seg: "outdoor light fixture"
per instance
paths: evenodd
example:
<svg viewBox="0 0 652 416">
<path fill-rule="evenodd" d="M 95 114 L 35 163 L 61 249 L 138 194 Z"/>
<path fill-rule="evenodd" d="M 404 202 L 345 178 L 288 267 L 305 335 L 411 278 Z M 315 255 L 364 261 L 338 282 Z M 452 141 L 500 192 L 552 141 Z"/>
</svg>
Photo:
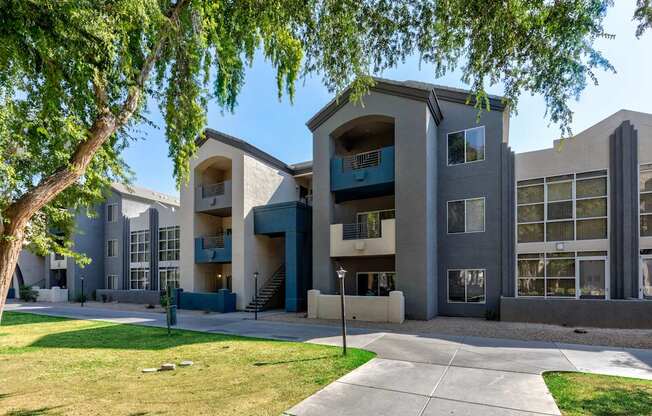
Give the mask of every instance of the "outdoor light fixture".
<svg viewBox="0 0 652 416">
<path fill-rule="evenodd" d="M 343 355 L 346 355 L 346 330 L 345 307 L 345 296 L 344 281 L 347 271 L 340 265 L 339 269 L 336 271 L 340 284 L 341 309 L 342 330 L 343 348 Z"/>
<path fill-rule="evenodd" d="M 254 308 L 255 320 L 257 320 L 258 312 L 258 300 L 257 296 L 258 292 L 258 280 L 259 274 L 257 270 L 256 272 L 254 272 L 255 287 L 254 302 Z"/>
<path fill-rule="evenodd" d="M 224 288 L 224 286 L 222 280 L 222 274 L 220 273 L 217 274 L 218 279 L 220 282 L 221 285 L 222 283 L 222 288 Z"/>
</svg>

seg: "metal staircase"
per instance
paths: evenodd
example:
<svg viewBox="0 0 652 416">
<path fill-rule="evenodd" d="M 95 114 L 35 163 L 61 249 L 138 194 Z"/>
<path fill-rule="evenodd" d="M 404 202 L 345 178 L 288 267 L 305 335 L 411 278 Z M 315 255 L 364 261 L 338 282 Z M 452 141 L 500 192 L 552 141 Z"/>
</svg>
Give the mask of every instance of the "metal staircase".
<svg viewBox="0 0 652 416">
<path fill-rule="evenodd" d="M 259 289 L 257 299 L 257 304 L 259 312 L 265 309 L 273 298 L 277 295 L 282 288 L 285 282 L 285 270 L 284 265 L 277 269 L 276 271 L 268 281 Z M 252 301 L 246 306 L 245 311 L 250 312 L 254 312 L 256 309 L 256 301 L 252 299 Z"/>
</svg>

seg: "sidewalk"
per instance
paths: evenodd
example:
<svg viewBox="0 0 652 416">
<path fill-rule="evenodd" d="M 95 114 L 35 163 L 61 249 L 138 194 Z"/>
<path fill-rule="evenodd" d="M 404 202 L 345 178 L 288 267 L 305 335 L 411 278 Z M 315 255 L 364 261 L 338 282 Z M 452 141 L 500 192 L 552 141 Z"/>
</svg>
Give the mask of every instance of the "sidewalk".
<svg viewBox="0 0 652 416">
<path fill-rule="evenodd" d="M 361 328 L 349 330 L 348 345 L 375 351 L 378 357 L 343 377 L 287 411 L 287 415 L 297 416 L 324 415 L 398 415 L 429 416 L 459 414 L 505 415 L 560 415 L 559 411 L 541 376 L 545 370 L 578 371 L 652 379 L 652 350 L 593 346 L 534 341 L 522 341 L 466 336 L 388 333 Z M 178 328 L 194 330 L 333 345 L 340 345 L 339 327 L 253 320 L 250 313 L 200 315 L 193 313 L 180 313 Z M 8 304 L 6 309 L 75 318 L 165 327 L 165 316 L 160 313 L 82 307 L 68 304 Z"/>
</svg>

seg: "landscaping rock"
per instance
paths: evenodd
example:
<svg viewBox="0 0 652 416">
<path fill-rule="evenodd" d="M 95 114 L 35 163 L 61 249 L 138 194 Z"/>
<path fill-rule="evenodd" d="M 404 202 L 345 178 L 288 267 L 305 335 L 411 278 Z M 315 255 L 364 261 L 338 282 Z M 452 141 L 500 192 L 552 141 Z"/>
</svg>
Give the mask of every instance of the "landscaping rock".
<svg viewBox="0 0 652 416">
<path fill-rule="evenodd" d="M 194 364 L 193 361 L 187 360 L 180 362 L 179 366 L 181 367 L 185 367 L 192 366 Z"/>
<path fill-rule="evenodd" d="M 166 364 L 162 364 L 159 370 L 162 371 L 171 371 L 176 369 L 176 365 L 172 363 L 164 363 Z"/>
<path fill-rule="evenodd" d="M 145 368 L 141 371 L 144 373 L 154 373 L 158 371 L 158 369 L 156 368 Z"/>
</svg>

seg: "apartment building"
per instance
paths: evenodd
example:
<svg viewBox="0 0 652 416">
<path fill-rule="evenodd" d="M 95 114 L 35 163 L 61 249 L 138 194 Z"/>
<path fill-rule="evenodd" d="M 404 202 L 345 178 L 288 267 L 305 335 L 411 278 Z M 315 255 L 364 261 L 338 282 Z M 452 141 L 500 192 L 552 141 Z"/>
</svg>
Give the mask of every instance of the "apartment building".
<svg viewBox="0 0 652 416">
<path fill-rule="evenodd" d="M 81 279 L 84 278 L 84 292 L 88 298 L 95 293 L 98 300 L 103 293 L 113 300 L 158 302 L 158 290 L 168 284 L 179 286 L 179 243 L 178 198 L 135 186 L 127 187 L 121 184 L 113 184 L 106 201 L 96 208 L 97 216 L 90 218 L 84 212 L 76 215 L 76 231 L 73 236 L 74 249 L 90 258 L 90 264 L 82 268 L 74 260 L 53 253 L 45 257 L 40 257 L 27 250 L 21 252 L 12 287 L 17 288 L 23 284 L 48 289 L 55 286 L 67 290 L 69 300 L 78 299 L 81 294 Z"/>
</svg>

